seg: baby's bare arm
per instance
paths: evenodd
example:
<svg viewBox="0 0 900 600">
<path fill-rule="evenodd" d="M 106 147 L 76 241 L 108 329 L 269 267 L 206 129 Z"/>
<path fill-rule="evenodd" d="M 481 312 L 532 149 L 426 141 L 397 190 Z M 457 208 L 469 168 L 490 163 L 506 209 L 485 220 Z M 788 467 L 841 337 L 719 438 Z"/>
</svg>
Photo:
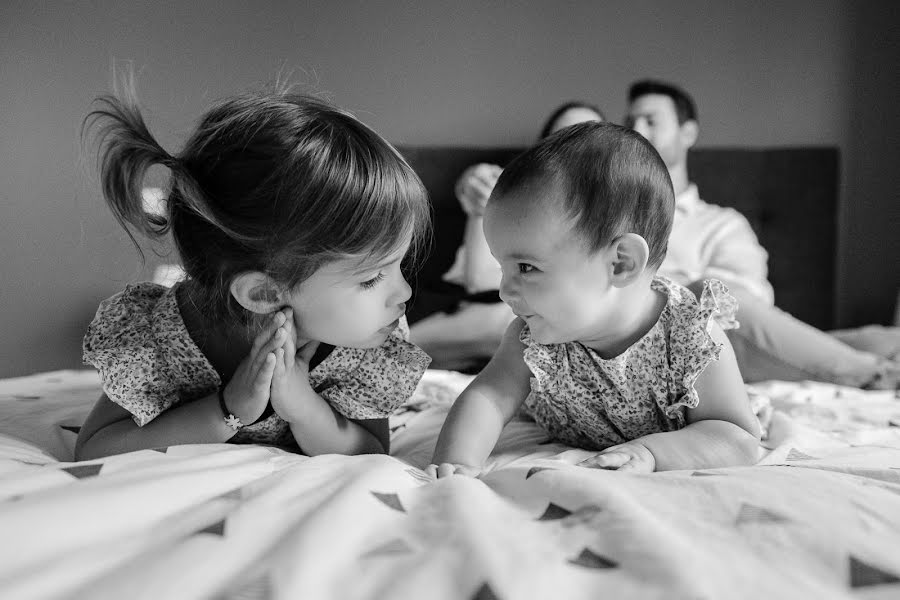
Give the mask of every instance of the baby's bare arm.
<svg viewBox="0 0 900 600">
<path fill-rule="evenodd" d="M 757 460 L 760 432 L 759 423 L 750 406 L 733 350 L 725 334 L 718 325 L 713 324 L 711 335 L 716 342 L 723 345 L 719 360 L 710 363 L 699 377 L 695 387 L 700 399 L 698 407 L 687 411 L 688 426 L 678 431 L 648 435 L 637 440 L 651 451 L 656 461 L 656 471 L 666 470 L 708 468 L 754 464 Z"/>
<path fill-rule="evenodd" d="M 530 388 L 530 372 L 523 359 L 524 346 L 519 340 L 519 335 L 524 324 L 519 318 L 509 325 L 498 350 L 485 368 L 455 401 L 441 430 L 432 462 L 438 465 L 446 463 L 480 466 L 492 451 L 504 426 L 514 415 L 527 396 Z"/>
</svg>

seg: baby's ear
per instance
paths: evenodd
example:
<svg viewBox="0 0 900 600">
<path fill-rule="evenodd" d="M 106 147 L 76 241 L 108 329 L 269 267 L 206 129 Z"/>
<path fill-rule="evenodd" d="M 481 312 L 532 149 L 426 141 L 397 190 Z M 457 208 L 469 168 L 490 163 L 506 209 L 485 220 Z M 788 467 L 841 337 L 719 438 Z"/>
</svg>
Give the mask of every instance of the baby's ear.
<svg viewBox="0 0 900 600">
<path fill-rule="evenodd" d="M 611 246 L 613 257 L 612 284 L 617 287 L 625 287 L 636 281 L 643 273 L 647 265 L 649 257 L 649 248 L 645 239 L 640 235 L 633 233 L 627 233 L 615 239 Z"/>
<path fill-rule="evenodd" d="M 230 288 L 231 294 L 239 304 L 249 311 L 259 314 L 267 314 L 279 309 L 282 305 L 279 287 L 264 273 L 253 271 L 239 274 L 232 281 Z"/>
</svg>

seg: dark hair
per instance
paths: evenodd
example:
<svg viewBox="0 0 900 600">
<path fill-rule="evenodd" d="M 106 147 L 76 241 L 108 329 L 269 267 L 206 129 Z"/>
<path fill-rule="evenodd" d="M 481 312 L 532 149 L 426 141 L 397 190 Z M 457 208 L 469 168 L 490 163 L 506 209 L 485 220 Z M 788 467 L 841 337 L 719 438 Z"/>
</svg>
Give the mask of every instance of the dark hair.
<svg viewBox="0 0 900 600">
<path fill-rule="evenodd" d="M 630 103 L 643 96 L 653 94 L 668 96 L 674 103 L 679 124 L 692 120 L 697 121 L 698 117 L 695 103 L 692 97 L 683 89 L 673 84 L 657 80 L 648 79 L 635 82 L 630 86 L 628 94 L 628 102 Z"/>
<path fill-rule="evenodd" d="M 490 198 L 490 202 L 505 201 L 513 196 L 515 190 L 546 180 L 553 181 L 563 187 L 562 208 L 575 221 L 574 232 L 586 241 L 590 253 L 605 247 L 617 237 L 626 233 L 637 233 L 647 241 L 649 248 L 648 267 L 658 267 L 665 257 L 674 211 L 674 193 L 668 170 L 658 153 L 644 137 L 630 129 L 607 122 L 584 122 L 558 131 L 514 159 L 503 171 Z"/>
<path fill-rule="evenodd" d="M 606 121 L 604 113 L 595 105 L 582 101 L 570 101 L 561 105 L 552 112 L 545 122 L 540 134 L 539 139 L 543 139 L 552 133 L 557 120 L 565 113 L 573 109 L 587 109 L 593 111 L 599 116 L 601 121 Z"/>
<path fill-rule="evenodd" d="M 422 182 L 393 146 L 351 115 L 317 98 L 285 92 L 252 93 L 225 99 L 208 110 L 178 156 L 169 155 L 151 135 L 140 112 L 132 83 L 122 93 L 98 97 L 99 106 L 84 119 L 82 134 L 99 122 L 100 168 L 103 194 L 115 216 L 141 250 L 128 226 L 153 238 L 171 231 L 189 280 L 190 298 L 215 318 L 235 318 L 248 323 L 250 315 L 230 296 L 230 281 L 241 272 L 261 271 L 280 284 L 292 289 L 329 261 L 352 256 L 377 260 L 395 252 L 403 241 L 412 235 L 411 257 L 414 261 L 430 235 L 431 208 Z M 158 163 L 171 170 L 165 216 L 155 216 L 143 212 L 142 187 L 147 170 Z"/>
</svg>

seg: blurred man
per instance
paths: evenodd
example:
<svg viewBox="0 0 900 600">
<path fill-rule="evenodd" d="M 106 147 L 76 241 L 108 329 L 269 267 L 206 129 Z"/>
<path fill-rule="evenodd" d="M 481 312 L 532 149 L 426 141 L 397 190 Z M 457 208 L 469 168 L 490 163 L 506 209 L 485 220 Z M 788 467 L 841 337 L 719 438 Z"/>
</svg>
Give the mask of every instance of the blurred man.
<svg viewBox="0 0 900 600">
<path fill-rule="evenodd" d="M 659 81 L 644 80 L 633 83 L 628 92 L 629 107 L 626 123 L 652 143 L 668 167 L 676 196 L 675 216 L 667 256 L 658 273 L 687 286 L 699 296 L 703 279 L 714 278 L 724 281 L 738 300 L 740 328 L 728 332 L 745 380 L 756 381 L 769 379 L 798 380 L 811 379 L 861 387 L 895 388 L 900 374 L 896 353 L 900 347 L 900 330 L 893 328 L 867 328 L 854 334 L 845 334 L 845 340 L 861 347 L 880 346 L 888 357 L 856 349 L 835 337 L 802 322 L 774 306 L 774 292 L 767 278 L 767 253 L 761 246 L 747 219 L 736 210 L 704 202 L 688 176 L 688 152 L 698 139 L 699 129 L 696 105 L 690 95 L 678 86 Z"/>
</svg>

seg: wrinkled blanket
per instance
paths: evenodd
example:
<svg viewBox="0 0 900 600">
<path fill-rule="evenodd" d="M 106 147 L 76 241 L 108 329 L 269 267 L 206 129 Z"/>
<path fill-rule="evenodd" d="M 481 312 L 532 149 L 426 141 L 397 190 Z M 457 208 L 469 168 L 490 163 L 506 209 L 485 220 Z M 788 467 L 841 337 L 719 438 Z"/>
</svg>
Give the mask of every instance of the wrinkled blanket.
<svg viewBox="0 0 900 600">
<path fill-rule="evenodd" d="M 430 480 L 423 472 L 448 405 L 469 379 L 456 373 L 429 371 L 406 410 L 392 420 L 393 456 L 299 456 L 263 446 L 206 445 L 178 446 L 70 463 L 75 434 L 100 388 L 92 372 L 56 372 L 0 382 L 0 596 L 11 598 L 341 598 L 509 598 L 900 598 L 900 428 L 891 424 L 900 414 L 900 402 L 891 393 L 867 393 L 824 385 L 772 382 L 751 388 L 772 407 L 758 466 L 636 475 L 575 467 L 588 453 L 548 442 L 534 423 L 519 419 L 508 426 L 482 477 Z"/>
</svg>

